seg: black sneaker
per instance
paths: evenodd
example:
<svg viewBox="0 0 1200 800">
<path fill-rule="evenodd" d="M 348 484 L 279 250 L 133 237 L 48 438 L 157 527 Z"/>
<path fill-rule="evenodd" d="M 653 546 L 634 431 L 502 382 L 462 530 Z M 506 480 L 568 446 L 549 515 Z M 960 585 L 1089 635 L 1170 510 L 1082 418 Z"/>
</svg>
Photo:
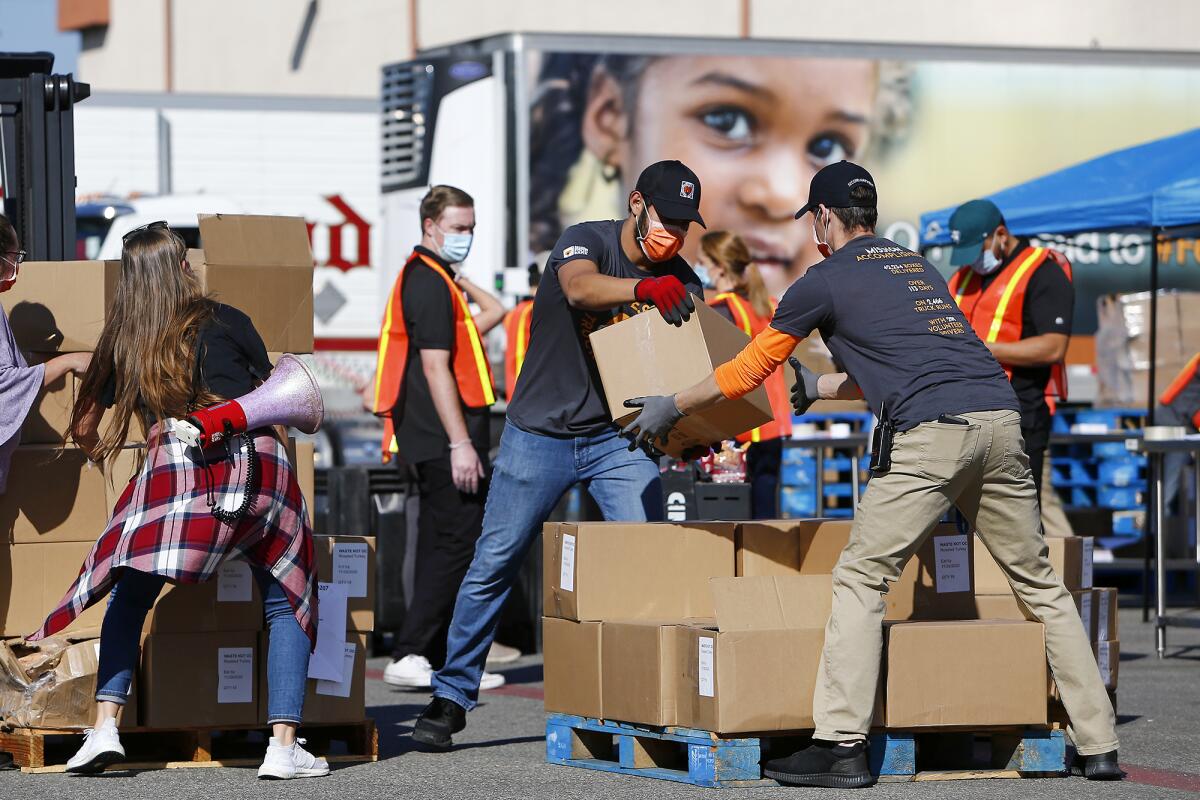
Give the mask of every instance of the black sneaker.
<svg viewBox="0 0 1200 800">
<path fill-rule="evenodd" d="M 774 759 L 764 764 L 764 775 L 781 783 L 789 785 L 834 788 L 862 788 L 873 784 L 873 778 L 870 773 L 865 742 L 838 743 L 815 740 L 812 745 L 785 758 Z"/>
<path fill-rule="evenodd" d="M 1118 760 L 1118 751 L 1114 750 L 1108 752 L 1087 756 L 1077 755 L 1076 766 L 1087 780 L 1119 781 L 1126 777 L 1126 773 L 1120 768 Z"/>
<path fill-rule="evenodd" d="M 415 724 L 412 737 L 417 742 L 441 750 L 448 750 L 453 746 L 452 735 L 464 729 L 466 712 L 464 708 L 450 700 L 435 696 L 430 704 L 421 714 Z"/>
</svg>

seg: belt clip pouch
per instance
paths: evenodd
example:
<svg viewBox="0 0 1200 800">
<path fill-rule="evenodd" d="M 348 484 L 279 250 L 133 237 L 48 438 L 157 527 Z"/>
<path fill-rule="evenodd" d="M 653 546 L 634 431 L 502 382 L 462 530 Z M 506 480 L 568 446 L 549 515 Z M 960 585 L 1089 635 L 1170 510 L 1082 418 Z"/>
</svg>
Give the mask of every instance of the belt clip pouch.
<svg viewBox="0 0 1200 800">
<path fill-rule="evenodd" d="M 873 432 L 872 439 L 872 455 L 869 467 L 870 473 L 874 476 L 884 474 L 890 470 L 891 462 L 891 451 L 895 429 L 893 424 L 886 414 L 881 413 L 881 417 Z"/>
</svg>

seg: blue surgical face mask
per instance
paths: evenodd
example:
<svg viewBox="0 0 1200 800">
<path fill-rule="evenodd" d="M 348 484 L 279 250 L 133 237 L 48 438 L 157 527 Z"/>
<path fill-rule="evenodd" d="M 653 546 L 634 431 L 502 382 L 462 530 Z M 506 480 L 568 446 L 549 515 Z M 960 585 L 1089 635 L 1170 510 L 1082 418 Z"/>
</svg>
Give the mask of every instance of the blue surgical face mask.
<svg viewBox="0 0 1200 800">
<path fill-rule="evenodd" d="M 1000 266 L 1002 262 L 990 249 L 984 249 L 976 260 L 970 265 L 976 273 L 984 276 L 989 275 L 996 271 Z"/>
<path fill-rule="evenodd" d="M 443 234 L 443 242 L 439 250 L 440 255 L 449 263 L 454 264 L 463 262 L 468 255 L 473 241 L 473 233 L 447 233 L 437 226 Z"/>
<path fill-rule="evenodd" d="M 702 287 L 704 288 L 711 289 L 716 288 L 711 278 L 709 271 L 706 266 L 699 264 L 693 265 L 693 270 L 699 279 Z"/>
</svg>

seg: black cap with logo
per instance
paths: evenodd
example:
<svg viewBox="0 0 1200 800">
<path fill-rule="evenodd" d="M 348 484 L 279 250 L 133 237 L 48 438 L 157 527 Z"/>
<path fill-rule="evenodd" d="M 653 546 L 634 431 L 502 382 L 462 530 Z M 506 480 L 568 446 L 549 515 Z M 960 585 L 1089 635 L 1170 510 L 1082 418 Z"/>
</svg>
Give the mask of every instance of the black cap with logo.
<svg viewBox="0 0 1200 800">
<path fill-rule="evenodd" d="M 639 176 L 635 188 L 657 212 L 659 216 L 667 219 L 694 221 L 706 227 L 699 211 L 701 188 L 699 179 L 693 171 L 676 159 L 657 162 L 645 168 Z"/>
<path fill-rule="evenodd" d="M 843 160 L 826 166 L 817 172 L 811 180 L 807 204 L 795 213 L 796 220 L 821 205 L 831 208 L 865 207 L 872 208 L 877 207 L 877 193 L 874 181 L 869 172 L 862 167 L 847 160 Z M 872 190 L 869 200 L 865 199 L 856 202 L 851 199 L 851 190 L 856 186 L 863 183 L 867 184 Z"/>
</svg>

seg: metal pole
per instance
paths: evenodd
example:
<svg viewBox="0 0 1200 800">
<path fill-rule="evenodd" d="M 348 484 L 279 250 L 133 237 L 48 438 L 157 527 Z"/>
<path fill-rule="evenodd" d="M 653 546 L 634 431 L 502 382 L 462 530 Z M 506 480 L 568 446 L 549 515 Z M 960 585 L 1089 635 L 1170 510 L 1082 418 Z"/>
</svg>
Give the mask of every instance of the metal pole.
<svg viewBox="0 0 1200 800">
<path fill-rule="evenodd" d="M 1155 510 L 1152 502 L 1148 505 L 1144 524 L 1143 555 L 1142 588 L 1142 623 L 1149 623 L 1151 581 L 1151 537 L 1159 529 L 1155 519 Z M 1153 488 L 1157 479 L 1157 460 L 1151 455 L 1147 455 L 1149 487 Z"/>
<path fill-rule="evenodd" d="M 1157 330 L 1159 273 L 1158 240 L 1159 228 L 1151 227 L 1150 256 L 1150 288 L 1151 292 L 1150 315 L 1149 369 L 1148 408 L 1148 425 L 1155 426 L 1157 347 Z"/>
<path fill-rule="evenodd" d="M 1156 467 L 1153 486 L 1155 514 L 1156 586 L 1156 649 L 1159 660 L 1163 657 L 1166 644 L 1166 599 L 1165 538 L 1163 529 L 1164 513 L 1164 500 L 1163 471 L 1165 456 L 1162 451 L 1152 452 L 1152 460 L 1156 463 Z"/>
</svg>

